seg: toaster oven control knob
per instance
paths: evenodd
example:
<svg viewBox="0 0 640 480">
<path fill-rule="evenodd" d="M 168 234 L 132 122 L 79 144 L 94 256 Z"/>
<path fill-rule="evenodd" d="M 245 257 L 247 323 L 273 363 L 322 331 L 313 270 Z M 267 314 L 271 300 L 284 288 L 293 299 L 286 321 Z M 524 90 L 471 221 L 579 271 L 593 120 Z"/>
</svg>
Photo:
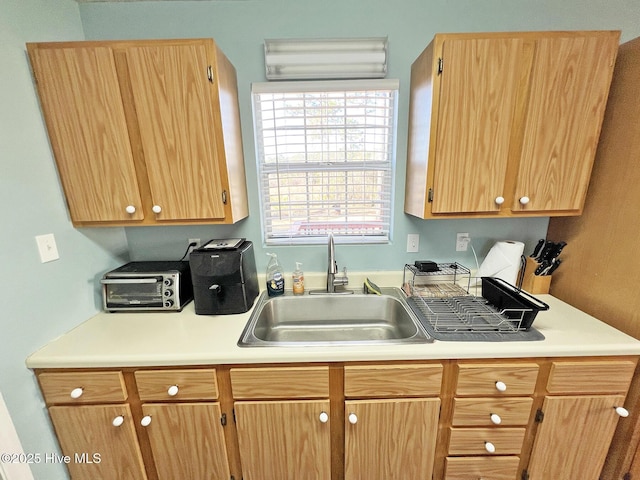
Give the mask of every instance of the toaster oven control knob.
<svg viewBox="0 0 640 480">
<path fill-rule="evenodd" d="M 124 422 L 124 416 L 120 415 L 113 419 L 112 424 L 115 427 L 120 427 Z"/>
<path fill-rule="evenodd" d="M 151 416 L 147 415 L 143 417 L 140 422 L 143 427 L 146 427 L 150 425 L 151 421 Z"/>
<path fill-rule="evenodd" d="M 623 407 L 615 407 L 615 410 L 617 414 L 621 417 L 625 418 L 629 416 L 629 411 Z"/>
<path fill-rule="evenodd" d="M 174 305 L 174 301 L 170 299 L 168 299 L 164 302 L 164 306 L 167 308 L 169 308 L 173 306 Z"/>
<path fill-rule="evenodd" d="M 134 214 L 136 211 L 136 207 L 133 205 L 128 205 L 125 209 L 125 211 L 129 214 Z"/>
<path fill-rule="evenodd" d="M 152 208 L 152 211 L 157 214 L 161 213 L 162 209 L 162 207 L 158 205 L 154 205 Z"/>
<path fill-rule="evenodd" d="M 167 286 L 171 286 L 173 284 L 173 280 L 170 278 L 165 278 L 164 281 L 164 285 Z"/>
<path fill-rule="evenodd" d="M 178 394 L 179 390 L 179 389 L 177 385 L 173 385 L 168 388 L 167 393 L 170 396 L 175 396 Z"/>
<path fill-rule="evenodd" d="M 173 295 L 173 291 L 169 289 L 168 289 L 164 291 L 164 295 L 167 297 L 171 297 Z"/>
<path fill-rule="evenodd" d="M 501 392 L 505 392 L 507 388 L 506 384 L 505 383 L 501 381 L 497 381 L 495 384 L 495 388 L 499 391 Z"/>
<path fill-rule="evenodd" d="M 70 394 L 71 398 L 76 399 L 80 398 L 83 394 L 83 388 L 79 387 L 74 389 L 73 389 Z"/>
</svg>

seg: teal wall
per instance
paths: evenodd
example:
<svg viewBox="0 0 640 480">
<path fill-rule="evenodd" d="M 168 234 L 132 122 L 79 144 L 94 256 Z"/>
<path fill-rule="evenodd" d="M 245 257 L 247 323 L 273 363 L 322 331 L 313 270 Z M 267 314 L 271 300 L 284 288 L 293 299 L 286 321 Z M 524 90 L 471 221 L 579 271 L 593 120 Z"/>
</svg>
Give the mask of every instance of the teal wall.
<svg viewBox="0 0 640 480">
<path fill-rule="evenodd" d="M 77 2 L 72 0 L 0 0 L 0 136 L 0 266 L 0 389 L 26 452 L 45 454 L 57 451 L 57 444 L 51 432 L 43 401 L 37 389 L 34 377 L 25 365 L 25 358 L 50 340 L 71 329 L 99 310 L 95 288 L 98 273 L 114 267 L 128 258 L 126 239 L 123 229 L 109 229 L 102 231 L 73 229 L 70 223 L 56 173 L 26 54 L 25 43 L 33 41 L 80 40 L 84 38 Z M 41 264 L 33 236 L 54 233 L 60 255 L 59 261 Z M 44 461 L 32 468 L 35 478 L 45 480 L 67 479 L 66 468 L 54 465 L 45 465 Z"/>
<path fill-rule="evenodd" d="M 237 68 L 251 216 L 237 225 L 220 227 L 199 227 L 127 228 L 126 233 L 133 259 L 181 258 L 189 238 L 209 239 L 242 236 L 254 241 L 259 271 L 263 270 L 267 263 L 266 250 L 278 253 L 287 271 L 293 271 L 296 261 L 303 262 L 305 271 L 323 271 L 326 267 L 326 248 L 319 246 L 263 248 L 261 239 L 250 93 L 251 82 L 265 81 L 262 45 L 264 38 L 389 36 L 389 78 L 400 78 L 400 84 L 394 218 L 391 244 L 371 246 L 340 245 L 337 249 L 338 263 L 356 271 L 399 269 L 406 263 L 416 259 L 455 260 L 473 266 L 475 261 L 471 252 L 460 254 L 455 252 L 455 232 L 469 232 L 480 261 L 496 240 L 510 239 L 524 241 L 530 251 L 538 238 L 545 236 L 548 218 L 504 220 L 450 220 L 424 221 L 405 215 L 403 209 L 407 139 L 408 97 L 410 65 L 436 32 L 565 29 L 622 29 L 627 38 L 640 34 L 640 4 L 624 0 L 583 2 L 576 0 L 563 2 L 519 0 L 512 1 L 492 0 L 481 2 L 470 0 L 452 2 L 428 0 L 360 0 L 240 0 L 236 1 L 194 1 L 111 3 L 84 3 L 79 7 L 87 39 L 194 37 L 213 37 Z M 420 233 L 420 253 L 406 254 L 406 237 L 408 233 Z"/>
<path fill-rule="evenodd" d="M 548 218 L 513 220 L 453 220 L 422 221 L 405 215 L 402 211 L 406 150 L 409 66 L 436 32 L 562 29 L 622 29 L 624 41 L 640 35 L 640 2 L 629 0 L 502 1 L 384 0 L 212 0 L 164 2 L 77 3 L 72 0 L 0 0 L 0 202 L 2 214 L 0 296 L 3 306 L 0 316 L 0 387 L 26 452 L 46 454 L 58 449 L 32 375 L 23 364 L 26 357 L 48 341 L 76 326 L 99 309 L 96 280 L 102 273 L 131 258 L 180 258 L 189 238 L 219 238 L 242 235 L 255 241 L 260 270 L 267 262 L 260 240 L 256 175 L 249 95 L 251 82 L 264 81 L 262 40 L 271 37 L 389 36 L 390 48 L 389 77 L 401 79 L 400 92 L 394 230 L 393 244 L 363 248 L 339 245 L 338 261 L 352 270 L 397 269 L 413 259 L 455 260 L 474 265 L 472 254 L 458 255 L 454 249 L 455 232 L 469 232 L 481 260 L 495 240 L 507 238 L 526 241 L 529 247 L 546 232 Z M 250 218 L 232 227 L 168 227 L 113 229 L 72 229 L 67 214 L 28 65 L 24 43 L 34 41 L 79 40 L 88 39 L 195 37 L 214 37 L 237 68 L 251 213 Z M 282 247 L 272 249 L 281 255 L 285 268 L 292 271 L 296 259 L 305 263 L 305 271 L 324 271 L 326 251 L 321 247 Z M 33 236 L 54 232 L 61 257 L 59 261 L 40 264 Z M 41 464 L 32 466 L 36 480 L 67 479 L 64 467 Z M 420 254 L 405 254 L 407 233 L 420 233 Z"/>
</svg>

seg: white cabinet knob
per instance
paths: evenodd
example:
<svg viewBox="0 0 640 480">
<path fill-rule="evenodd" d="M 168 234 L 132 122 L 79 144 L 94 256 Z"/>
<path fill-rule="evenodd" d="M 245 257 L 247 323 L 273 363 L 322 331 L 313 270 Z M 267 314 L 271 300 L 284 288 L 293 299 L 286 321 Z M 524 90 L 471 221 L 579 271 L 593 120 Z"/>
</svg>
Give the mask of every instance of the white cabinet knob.
<svg viewBox="0 0 640 480">
<path fill-rule="evenodd" d="M 152 211 L 157 214 L 161 213 L 162 209 L 162 207 L 158 205 L 154 205 L 152 208 Z"/>
<path fill-rule="evenodd" d="M 112 422 L 112 425 L 115 427 L 120 427 L 124 422 L 124 416 L 120 415 L 120 416 L 115 417 Z"/>
<path fill-rule="evenodd" d="M 167 393 L 170 396 L 175 396 L 178 394 L 179 390 L 179 389 L 177 385 L 173 385 L 168 388 Z"/>
<path fill-rule="evenodd" d="M 621 417 L 625 418 L 629 416 L 629 411 L 623 407 L 615 407 L 615 410 L 617 414 Z"/>
<path fill-rule="evenodd" d="M 504 197 L 500 196 L 498 196 L 497 198 L 496 196 L 495 202 L 497 205 L 501 205 L 503 204 L 505 200 Z"/>
<path fill-rule="evenodd" d="M 497 381 L 495 384 L 495 388 L 499 391 L 501 392 L 505 392 L 507 388 L 506 384 L 505 383 L 501 381 Z"/>
<path fill-rule="evenodd" d="M 142 418 L 140 423 L 141 423 L 142 426 L 145 427 L 149 426 L 151 422 L 151 416 L 147 415 Z"/>
<path fill-rule="evenodd" d="M 358 419 L 357 415 L 354 413 L 352 413 L 348 415 L 348 420 L 350 423 L 355 425 L 357 423 Z"/>
<path fill-rule="evenodd" d="M 525 205 L 529 203 L 530 202 L 530 198 L 528 196 L 524 196 L 519 199 L 519 203 L 522 205 Z"/>
<path fill-rule="evenodd" d="M 83 394 L 83 388 L 79 387 L 74 389 L 70 392 L 70 394 L 71 398 L 76 399 L 80 398 Z"/>
<path fill-rule="evenodd" d="M 324 411 L 320 413 L 319 418 L 320 422 L 323 423 L 327 423 L 329 419 L 329 415 L 325 412 Z"/>
<path fill-rule="evenodd" d="M 497 425 L 501 424 L 502 420 L 500 416 L 497 414 L 491 414 L 490 417 L 491 422 L 496 425 Z"/>
<path fill-rule="evenodd" d="M 485 448 L 488 453 L 495 453 L 496 449 L 494 444 L 490 442 L 485 442 Z"/>
<path fill-rule="evenodd" d="M 136 211 L 136 207 L 133 205 L 128 205 L 125 209 L 128 214 L 134 214 Z"/>
</svg>

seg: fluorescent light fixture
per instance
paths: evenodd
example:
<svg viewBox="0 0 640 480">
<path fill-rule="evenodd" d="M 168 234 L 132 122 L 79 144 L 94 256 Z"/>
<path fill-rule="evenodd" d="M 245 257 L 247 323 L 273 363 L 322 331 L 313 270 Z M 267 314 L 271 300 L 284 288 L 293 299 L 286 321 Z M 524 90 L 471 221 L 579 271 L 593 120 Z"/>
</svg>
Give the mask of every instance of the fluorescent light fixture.
<svg viewBox="0 0 640 480">
<path fill-rule="evenodd" d="M 306 39 L 266 39 L 264 44 L 266 75 L 267 80 L 318 79 L 371 78 L 382 78 L 386 76 L 387 70 L 387 36 L 378 38 Z"/>
</svg>

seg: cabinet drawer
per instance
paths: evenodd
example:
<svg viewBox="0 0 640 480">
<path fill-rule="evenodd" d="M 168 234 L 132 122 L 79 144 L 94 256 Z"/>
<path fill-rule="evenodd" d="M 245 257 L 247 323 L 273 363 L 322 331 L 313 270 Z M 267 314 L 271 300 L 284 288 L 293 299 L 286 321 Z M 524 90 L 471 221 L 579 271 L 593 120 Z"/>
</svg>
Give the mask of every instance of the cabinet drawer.
<svg viewBox="0 0 640 480">
<path fill-rule="evenodd" d="M 448 451 L 450 455 L 497 455 L 520 454 L 526 430 L 525 428 L 451 428 L 450 442 Z M 492 444 L 495 448 L 494 452 L 488 451 L 488 443 Z"/>
<path fill-rule="evenodd" d="M 383 397 L 406 396 L 436 396 L 440 394 L 443 368 L 441 364 L 432 365 L 390 365 L 368 366 L 345 366 L 344 371 L 344 391 L 346 397 Z"/>
<path fill-rule="evenodd" d="M 635 361 L 600 361 L 578 362 L 559 362 L 552 363 L 547 389 L 548 393 L 619 393 L 626 394 L 635 370 Z"/>
<path fill-rule="evenodd" d="M 141 370 L 135 372 L 136 383 L 141 401 L 151 401 L 158 400 L 162 401 L 175 400 L 210 400 L 218 398 L 218 389 L 215 369 L 188 369 L 184 370 Z"/>
<path fill-rule="evenodd" d="M 71 404 L 105 402 L 124 402 L 127 398 L 127 393 L 122 373 L 118 371 L 101 371 L 99 372 L 43 372 L 38 375 L 40 386 L 47 404 L 67 403 Z"/>
<path fill-rule="evenodd" d="M 512 480 L 516 478 L 520 458 L 516 456 L 506 456 L 504 457 L 450 457 L 446 458 L 445 475 L 444 480 L 476 480 L 484 478 L 495 480 Z"/>
<path fill-rule="evenodd" d="M 457 426 L 491 426 L 495 425 L 510 426 L 514 426 L 527 425 L 530 415 L 533 402 L 533 398 L 523 397 L 503 397 L 499 398 L 458 398 L 454 399 L 454 412 L 452 421 L 452 425 Z M 492 421 L 491 416 L 496 414 L 499 418 L 494 417 L 496 422 Z"/>
<path fill-rule="evenodd" d="M 329 396 L 329 368 L 325 366 L 318 367 L 280 367 L 248 368 L 235 368 L 230 370 L 233 395 L 234 399 L 285 398 L 321 398 Z"/>
<path fill-rule="evenodd" d="M 458 365 L 458 379 L 456 391 L 456 395 L 476 395 L 480 396 L 495 395 L 530 395 L 534 393 L 539 367 L 534 363 L 526 364 L 467 364 Z M 499 390 L 500 382 L 505 385 L 504 391 Z"/>
</svg>

